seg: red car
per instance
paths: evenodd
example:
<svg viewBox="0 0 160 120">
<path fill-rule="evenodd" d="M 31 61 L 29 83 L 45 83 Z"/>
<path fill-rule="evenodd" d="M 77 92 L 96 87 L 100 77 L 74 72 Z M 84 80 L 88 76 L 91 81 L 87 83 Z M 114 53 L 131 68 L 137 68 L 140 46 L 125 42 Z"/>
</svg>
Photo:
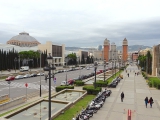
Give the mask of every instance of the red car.
<svg viewBox="0 0 160 120">
<path fill-rule="evenodd" d="M 13 76 L 9 76 L 6 78 L 6 82 L 7 81 L 15 80 L 15 77 Z"/>
<path fill-rule="evenodd" d="M 96 74 L 100 74 L 102 72 L 99 71 L 97 72 L 96 73 Z"/>
<path fill-rule="evenodd" d="M 69 81 L 68 79 L 68 83 L 69 85 L 73 85 L 74 84 L 74 80 L 70 79 Z"/>
</svg>

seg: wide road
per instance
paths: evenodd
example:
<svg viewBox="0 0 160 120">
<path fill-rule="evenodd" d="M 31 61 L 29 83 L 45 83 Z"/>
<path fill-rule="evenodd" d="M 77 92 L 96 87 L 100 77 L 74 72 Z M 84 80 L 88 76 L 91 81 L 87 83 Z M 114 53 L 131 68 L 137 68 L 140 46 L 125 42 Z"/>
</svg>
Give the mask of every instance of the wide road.
<svg viewBox="0 0 160 120">
<path fill-rule="evenodd" d="M 29 94 L 29 95 L 35 93 L 39 94 L 40 88 L 40 76 L 35 77 L 28 78 L 17 80 L 11 81 L 10 85 L 9 83 L 8 85 L 7 81 L 0 81 L 0 95 L 9 94 L 10 92 L 10 98 L 14 98 L 19 97 L 24 95 Z M 58 73 L 55 75 L 56 81 L 56 85 L 53 81 L 53 78 L 51 81 L 51 88 L 53 92 L 55 90 L 55 86 L 59 86 L 61 82 L 62 81 L 66 80 L 66 76 L 67 76 L 67 80 L 71 79 L 76 78 L 80 75 L 86 75 L 92 72 L 94 72 L 94 67 L 90 68 L 90 70 L 84 69 L 72 71 L 68 72 Z M 44 76 L 41 76 L 41 85 L 42 91 L 48 91 L 49 85 L 48 87 L 49 82 L 45 80 L 44 81 Z M 97 71 L 101 69 L 102 71 L 103 67 L 104 66 L 98 66 Z M 28 86 L 26 89 L 25 84 L 26 82 L 28 85 Z"/>
</svg>

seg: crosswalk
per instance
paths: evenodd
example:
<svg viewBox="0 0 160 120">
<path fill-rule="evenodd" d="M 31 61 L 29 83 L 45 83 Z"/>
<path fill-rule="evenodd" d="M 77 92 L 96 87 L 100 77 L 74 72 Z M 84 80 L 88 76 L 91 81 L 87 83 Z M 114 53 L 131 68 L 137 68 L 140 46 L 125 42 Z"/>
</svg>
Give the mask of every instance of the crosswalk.
<svg viewBox="0 0 160 120">
<path fill-rule="evenodd" d="M 12 82 L 11 81 L 10 87 L 15 88 L 26 88 L 26 87 L 25 84 L 26 83 Z M 30 89 L 35 89 L 39 90 L 40 89 L 40 85 L 38 84 L 28 83 L 28 87 L 27 88 Z M 49 90 L 49 86 L 47 85 L 41 85 L 41 89 L 44 90 L 48 91 Z M 0 81 L 0 85 L 9 86 L 9 85 L 6 81 L 2 81 L 1 83 Z M 55 90 L 55 87 L 53 86 L 51 86 L 51 90 Z M 1 88 L 0 87 L 0 89 L 1 89 Z M 3 88 L 2 87 L 2 89 L 3 89 Z"/>
</svg>

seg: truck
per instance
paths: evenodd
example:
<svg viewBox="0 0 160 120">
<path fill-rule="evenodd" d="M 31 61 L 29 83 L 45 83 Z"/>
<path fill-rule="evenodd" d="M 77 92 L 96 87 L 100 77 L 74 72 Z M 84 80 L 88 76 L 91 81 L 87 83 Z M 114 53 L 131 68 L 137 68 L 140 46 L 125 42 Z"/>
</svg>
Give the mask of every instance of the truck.
<svg viewBox="0 0 160 120">
<path fill-rule="evenodd" d="M 21 66 L 20 70 L 21 72 L 25 71 L 29 71 L 29 66 Z"/>
</svg>

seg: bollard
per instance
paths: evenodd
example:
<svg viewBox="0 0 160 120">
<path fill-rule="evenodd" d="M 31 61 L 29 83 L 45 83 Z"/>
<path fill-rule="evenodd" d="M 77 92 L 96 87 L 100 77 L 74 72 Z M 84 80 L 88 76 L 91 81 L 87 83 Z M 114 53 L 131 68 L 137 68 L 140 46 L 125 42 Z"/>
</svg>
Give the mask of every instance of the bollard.
<svg viewBox="0 0 160 120">
<path fill-rule="evenodd" d="M 128 109 L 128 119 L 126 120 L 131 120 L 131 110 Z"/>
</svg>

